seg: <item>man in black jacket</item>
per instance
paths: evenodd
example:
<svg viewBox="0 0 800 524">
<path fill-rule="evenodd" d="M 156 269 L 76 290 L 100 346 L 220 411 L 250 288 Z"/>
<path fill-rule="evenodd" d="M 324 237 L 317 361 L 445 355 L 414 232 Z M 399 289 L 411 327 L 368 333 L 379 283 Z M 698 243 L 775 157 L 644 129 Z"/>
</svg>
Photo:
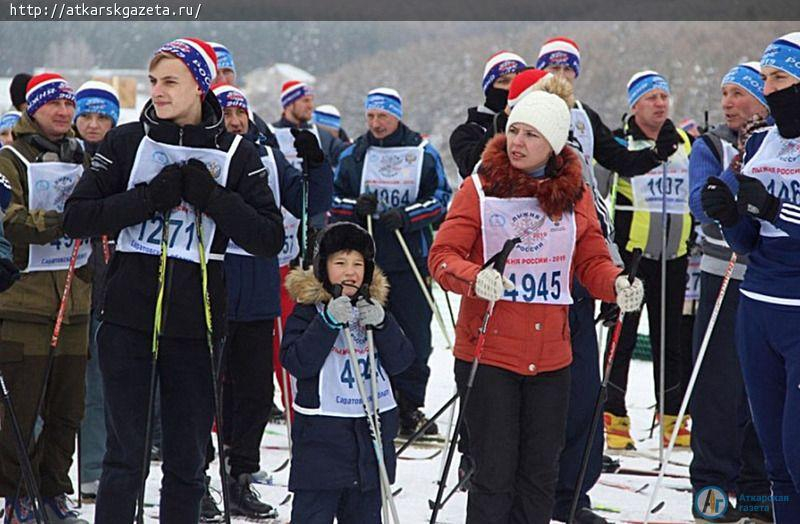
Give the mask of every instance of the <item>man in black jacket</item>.
<svg viewBox="0 0 800 524">
<path fill-rule="evenodd" d="M 503 112 L 506 108 L 510 84 L 519 71 L 523 70 L 526 66 L 524 59 L 514 53 L 507 51 L 500 51 L 489 58 L 485 64 L 482 83 L 485 100 L 482 105 L 468 108 L 468 114 L 466 122 L 458 126 L 450 136 L 449 143 L 452 155 L 462 178 L 469 176 L 480 159 L 486 142 L 483 139 L 489 129 L 491 129 L 498 114 Z"/>
<path fill-rule="evenodd" d="M 253 144 L 225 132 L 220 105 L 214 96 L 206 96 L 216 72 L 216 56 L 210 45 L 197 39 L 178 39 L 161 47 L 150 62 L 151 99 L 145 106 L 139 121 L 111 130 L 67 203 L 63 229 L 73 237 L 117 234 L 117 249 L 109 267 L 102 325 L 98 334 L 100 365 L 106 389 L 108 439 L 96 510 L 96 524 L 130 522 L 134 518 L 136 499 L 141 487 L 148 396 L 155 311 L 159 282 L 162 228 L 169 227 L 169 244 L 164 286 L 158 359 L 162 415 L 163 476 L 159 514 L 162 522 L 196 524 L 204 488 L 203 465 L 213 417 L 212 375 L 206 339 L 207 331 L 195 211 L 202 214 L 214 343 L 224 336 L 226 297 L 222 259 L 229 239 L 256 256 L 273 257 L 281 250 L 284 238 L 281 215 L 264 179 L 266 173 Z"/>
</svg>

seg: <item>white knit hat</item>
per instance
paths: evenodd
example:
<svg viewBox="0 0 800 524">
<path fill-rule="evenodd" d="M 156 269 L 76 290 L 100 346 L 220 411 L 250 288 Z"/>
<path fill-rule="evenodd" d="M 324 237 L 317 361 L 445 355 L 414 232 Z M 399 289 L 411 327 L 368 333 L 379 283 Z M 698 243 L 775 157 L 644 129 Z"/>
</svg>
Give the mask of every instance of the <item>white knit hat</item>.
<svg viewBox="0 0 800 524">
<path fill-rule="evenodd" d="M 526 95 L 515 104 L 508 118 L 506 128 L 506 134 L 513 123 L 522 123 L 530 125 L 540 132 L 551 146 L 555 154 L 560 153 L 566 143 L 570 127 L 571 117 L 570 111 L 563 99 L 556 95 L 542 91 L 536 91 Z"/>
</svg>

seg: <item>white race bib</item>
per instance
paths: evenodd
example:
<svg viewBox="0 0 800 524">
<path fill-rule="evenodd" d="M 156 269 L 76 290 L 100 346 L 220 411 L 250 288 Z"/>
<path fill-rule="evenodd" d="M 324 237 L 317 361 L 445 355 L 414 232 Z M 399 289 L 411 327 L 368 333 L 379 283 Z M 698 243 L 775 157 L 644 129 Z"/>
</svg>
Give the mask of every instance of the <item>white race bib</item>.
<svg viewBox="0 0 800 524">
<path fill-rule="evenodd" d="M 231 160 L 241 140 L 241 136 L 236 135 L 228 152 L 215 149 L 197 148 L 158 143 L 146 136 L 140 142 L 128 182 L 128 190 L 141 183 L 149 183 L 165 166 L 175 163 L 182 164 L 193 158 L 200 160 L 205 164 L 218 184 L 224 187 L 227 182 L 228 172 Z M 197 239 L 198 233 L 195 229 L 195 208 L 183 200 L 178 206 L 170 211 L 169 220 L 168 257 L 199 263 L 200 259 Z M 139 224 L 128 227 L 121 231 L 117 243 L 118 251 L 138 253 L 156 256 L 161 255 L 161 241 L 163 230 L 163 221 L 161 217 L 156 217 Z M 207 260 L 219 259 L 210 252 L 215 233 L 216 225 L 210 217 L 203 213 L 201 221 Z"/>
<path fill-rule="evenodd" d="M 479 175 L 472 175 L 479 198 L 481 210 L 484 260 L 488 260 L 502 249 L 505 241 L 519 236 L 523 241 L 516 245 L 507 259 L 504 275 L 515 285 L 514 289 L 505 292 L 501 300 L 515 302 L 566 305 L 573 303 L 570 291 L 570 272 L 576 237 L 576 227 L 574 213 L 566 212 L 557 220 L 553 220 L 543 212 L 537 198 L 498 198 L 484 195 Z"/>
<path fill-rule="evenodd" d="M 39 209 L 63 213 L 65 204 L 83 172 L 83 166 L 79 164 L 56 162 L 30 162 L 12 146 L 6 146 L 26 165 L 28 189 L 28 210 Z M 44 245 L 29 244 L 28 264 L 24 272 L 68 270 L 75 240 L 64 236 Z M 78 251 L 75 265 L 76 269 L 86 264 L 91 253 L 91 244 L 85 240 Z"/>
<path fill-rule="evenodd" d="M 357 308 L 353 307 L 350 325 L 350 329 L 359 368 L 354 370 L 350 361 L 347 342 L 342 329 L 325 361 L 319 376 L 319 391 L 320 407 L 316 409 L 303 408 L 295 403 L 294 407 L 298 412 L 309 415 L 321 415 L 352 418 L 365 417 L 365 412 L 354 374 L 360 374 L 364 382 L 371 412 L 373 394 L 370 376 L 370 366 L 366 330 L 357 322 L 358 312 Z M 376 355 L 378 398 L 378 407 L 380 414 L 396 407 L 389 378 L 381 365 L 376 348 Z M 318 306 L 318 311 L 322 311 L 322 306 Z"/>
<path fill-rule="evenodd" d="M 635 210 L 661 213 L 663 204 L 662 199 L 666 196 L 666 210 L 668 214 L 684 214 L 689 212 L 688 204 L 689 190 L 688 165 L 675 165 L 671 160 L 668 164 L 666 180 L 663 176 L 663 167 L 659 167 L 643 175 L 639 175 L 631 178 L 631 183 L 633 194 L 633 206 Z"/>
<path fill-rule="evenodd" d="M 276 205 L 280 207 L 282 213 L 285 232 L 285 239 L 283 247 L 281 251 L 278 255 L 279 266 L 284 266 L 289 264 L 299 254 L 299 246 L 297 240 L 297 232 L 300 221 L 285 209 L 281 205 L 281 195 L 278 170 L 276 161 L 271 147 L 266 147 L 267 155 L 260 158 L 267 172 L 267 182 L 272 192 L 275 199 Z M 243 256 L 254 256 L 230 240 L 227 248 L 226 253 Z"/>
<path fill-rule="evenodd" d="M 571 130 L 576 140 L 580 143 L 583 157 L 590 170 L 593 172 L 593 155 L 594 141 L 593 130 L 591 126 L 591 122 L 587 113 L 580 102 L 576 101 L 576 106 L 571 109 Z"/>
<path fill-rule="evenodd" d="M 366 153 L 362 170 L 360 194 L 369 193 L 376 194 L 378 201 L 377 214 L 392 208 L 412 205 L 417 200 L 424 157 L 424 149 L 426 141 L 418 146 L 404 147 L 369 147 Z"/>
<path fill-rule="evenodd" d="M 664 199 L 666 197 L 666 213 L 671 214 L 689 214 L 689 176 L 688 171 L 689 159 L 685 148 L 679 144 L 678 149 L 668 160 L 666 178 L 663 175 L 663 165 L 657 167 L 645 174 L 635 176 L 630 178 L 633 196 L 633 210 L 655 213 L 661 213 Z M 646 149 L 652 146 L 653 142 L 646 140 L 635 140 L 629 139 L 628 149 L 632 151 Z M 617 209 L 624 209 L 619 205 Z"/>
<path fill-rule="evenodd" d="M 781 200 L 800 205 L 800 138 L 786 139 L 780 136 L 777 127 L 773 126 L 769 130 L 756 154 L 752 157 L 742 169 L 742 174 L 755 178 L 762 182 L 770 193 Z M 767 237 L 786 237 L 788 234 L 767 221 L 759 219 L 760 225 L 760 234 Z"/>
<path fill-rule="evenodd" d="M 270 125 L 269 128 L 275 136 L 278 142 L 280 150 L 291 165 L 297 169 L 302 171 L 302 159 L 298 157 L 294 144 L 295 137 L 290 133 L 293 128 L 287 127 L 275 127 Z M 310 128 L 304 129 L 313 133 L 317 139 L 318 143 L 321 143 L 318 129 L 315 123 Z"/>
</svg>

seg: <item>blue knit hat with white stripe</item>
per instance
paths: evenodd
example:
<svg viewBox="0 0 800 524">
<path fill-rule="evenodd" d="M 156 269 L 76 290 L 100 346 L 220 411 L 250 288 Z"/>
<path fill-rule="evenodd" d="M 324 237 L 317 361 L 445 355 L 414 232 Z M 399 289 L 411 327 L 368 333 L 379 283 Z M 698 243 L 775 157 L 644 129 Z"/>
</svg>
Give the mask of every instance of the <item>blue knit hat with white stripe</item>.
<svg viewBox="0 0 800 524">
<path fill-rule="evenodd" d="M 21 113 L 17 111 L 11 111 L 4 113 L 0 118 L 0 131 L 2 131 L 13 128 L 15 124 L 19 121 L 21 117 Z"/>
<path fill-rule="evenodd" d="M 796 78 L 800 79 L 800 32 L 793 32 L 782 36 L 771 43 L 765 50 L 760 63 L 761 67 L 768 66 L 781 70 Z"/>
<path fill-rule="evenodd" d="M 403 113 L 402 106 L 402 99 L 399 93 L 394 89 L 386 87 L 381 87 L 371 90 L 367 95 L 365 103 L 365 110 L 368 111 L 374 109 L 386 112 L 402 120 Z"/>
<path fill-rule="evenodd" d="M 670 90 L 667 80 L 657 72 L 650 70 L 646 70 L 634 74 L 629 81 L 627 85 L 627 94 L 629 107 L 633 107 L 638 100 L 648 93 L 655 90 L 662 90 L 669 96 Z"/>
<path fill-rule="evenodd" d="M 225 45 L 215 42 L 207 42 L 214 50 L 217 56 L 217 70 L 228 69 L 236 73 L 235 64 L 231 53 Z"/>
<path fill-rule="evenodd" d="M 76 110 L 74 119 L 76 122 L 79 116 L 89 113 L 95 113 L 107 116 L 113 121 L 113 125 L 117 124 L 119 118 L 120 108 L 119 98 L 116 90 L 110 85 L 106 83 L 92 80 L 82 84 L 76 93 Z"/>
<path fill-rule="evenodd" d="M 728 84 L 737 85 L 745 90 L 760 102 L 763 106 L 767 107 L 767 103 L 763 95 L 764 83 L 760 73 L 760 66 L 758 62 L 746 62 L 733 67 L 723 78 L 721 82 L 721 88 Z"/>
<path fill-rule="evenodd" d="M 322 125 L 333 128 L 337 130 L 341 128 L 341 116 L 339 111 L 334 105 L 326 104 L 316 107 L 313 113 L 313 119 L 316 124 Z"/>
</svg>

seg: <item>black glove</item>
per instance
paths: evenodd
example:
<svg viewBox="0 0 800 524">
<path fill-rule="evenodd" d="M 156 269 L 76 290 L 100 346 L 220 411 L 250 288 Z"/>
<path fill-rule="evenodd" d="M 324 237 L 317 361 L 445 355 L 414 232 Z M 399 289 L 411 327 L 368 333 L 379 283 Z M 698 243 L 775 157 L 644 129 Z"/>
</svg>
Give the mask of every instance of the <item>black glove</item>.
<svg viewBox="0 0 800 524">
<path fill-rule="evenodd" d="M 728 187 L 722 180 L 714 176 L 710 176 L 707 181 L 701 192 L 701 199 L 702 207 L 707 216 L 717 221 L 724 227 L 732 227 L 739 221 L 740 215 L 732 193 Z"/>
<path fill-rule="evenodd" d="M 209 203 L 214 192 L 219 186 L 212 176 L 206 165 L 202 161 L 192 158 L 185 164 L 181 168 L 183 179 L 183 188 L 182 195 L 184 200 L 194 206 L 201 211 L 205 210 Z"/>
<path fill-rule="evenodd" d="M 182 179 L 180 166 L 176 164 L 171 164 L 164 167 L 150 182 L 145 188 L 144 195 L 148 205 L 150 213 L 160 212 L 165 213 L 180 204 L 181 200 Z"/>
<path fill-rule="evenodd" d="M 780 200 L 776 197 L 770 194 L 762 183 L 757 179 L 752 177 L 741 175 L 736 175 L 739 185 L 737 196 L 737 204 L 739 214 L 749 214 L 765 220 L 773 223 L 780 210 Z"/>
<path fill-rule="evenodd" d="M 302 159 L 305 165 L 309 168 L 313 168 L 321 165 L 324 161 L 324 154 L 315 135 L 308 130 L 302 129 L 291 128 L 291 133 L 295 139 L 293 144 L 298 156 Z"/>
<path fill-rule="evenodd" d="M 354 210 L 356 215 L 362 217 L 371 216 L 376 212 L 378 204 L 377 196 L 373 193 L 365 193 L 360 195 L 356 201 L 355 208 Z"/>
<path fill-rule="evenodd" d="M 662 126 L 656 139 L 655 152 L 658 159 L 665 162 L 677 149 L 681 139 L 673 123 L 670 119 L 667 119 Z"/>
<path fill-rule="evenodd" d="M 399 208 L 393 208 L 383 213 L 379 216 L 379 221 L 388 229 L 392 231 L 400 229 L 405 225 L 405 213 L 403 209 L 398 207 Z"/>
<path fill-rule="evenodd" d="M 602 301 L 599 314 L 595 320 L 595 323 L 602 322 L 602 325 L 606 327 L 613 327 L 619 318 L 620 312 L 619 306 L 615 303 L 603 302 Z"/>
<path fill-rule="evenodd" d="M 0 258 L 0 292 L 3 292 L 12 286 L 14 282 L 20 278 L 20 273 L 17 267 L 13 263 L 13 262 L 5 258 Z"/>
</svg>

